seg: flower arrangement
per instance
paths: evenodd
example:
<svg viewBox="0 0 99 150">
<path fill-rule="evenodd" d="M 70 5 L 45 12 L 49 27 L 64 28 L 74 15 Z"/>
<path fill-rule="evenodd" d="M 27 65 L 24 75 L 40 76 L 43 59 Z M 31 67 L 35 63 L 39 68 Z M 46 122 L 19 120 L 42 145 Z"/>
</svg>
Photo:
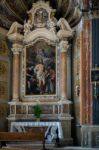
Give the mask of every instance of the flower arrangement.
<svg viewBox="0 0 99 150">
<path fill-rule="evenodd" d="M 40 104 L 37 103 L 37 104 L 33 106 L 33 113 L 36 119 L 40 119 L 42 113 L 42 109 Z"/>
</svg>

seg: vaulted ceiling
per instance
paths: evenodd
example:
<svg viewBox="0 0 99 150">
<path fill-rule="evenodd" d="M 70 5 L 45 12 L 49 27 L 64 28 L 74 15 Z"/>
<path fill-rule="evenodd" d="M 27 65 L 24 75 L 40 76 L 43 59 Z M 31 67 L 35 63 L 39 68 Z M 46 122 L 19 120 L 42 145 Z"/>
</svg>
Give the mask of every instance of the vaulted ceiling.
<svg viewBox="0 0 99 150">
<path fill-rule="evenodd" d="M 26 12 L 32 7 L 32 3 L 34 3 L 38 0 L 0 0 L 0 26 L 5 28 L 8 29 L 10 28 L 11 24 L 15 21 L 17 21 L 23 24 L 24 20 L 28 17 Z M 81 17 L 81 12 L 76 2 L 73 1 L 75 0 L 46 0 L 44 1 L 49 1 L 51 6 L 52 6 L 52 8 L 56 9 L 56 13 L 55 15 L 58 20 L 61 17 L 65 17 L 68 21 L 70 23 L 71 27 L 75 26 L 79 21 Z"/>
<path fill-rule="evenodd" d="M 42 0 L 45 1 L 49 1 L 51 6 L 55 9 L 56 9 L 56 13 L 55 15 L 58 20 L 61 17 L 65 17 L 69 23 L 71 27 L 75 26 L 80 20 L 82 15 L 81 11 L 84 10 L 92 9 L 96 8 L 95 9 L 99 7 L 99 3 L 98 0 Z M 15 21 L 17 21 L 23 24 L 24 20 L 28 17 L 26 12 L 32 7 L 32 3 L 34 3 L 38 1 L 39 0 L 0 0 L 0 26 L 5 28 L 8 29 L 10 28 L 11 24 Z"/>
</svg>

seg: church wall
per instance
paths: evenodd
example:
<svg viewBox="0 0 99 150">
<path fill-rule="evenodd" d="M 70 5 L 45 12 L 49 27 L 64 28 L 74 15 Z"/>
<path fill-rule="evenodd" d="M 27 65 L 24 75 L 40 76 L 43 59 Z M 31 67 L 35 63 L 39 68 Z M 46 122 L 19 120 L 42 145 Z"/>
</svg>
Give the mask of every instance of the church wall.
<svg viewBox="0 0 99 150">
<path fill-rule="evenodd" d="M 9 51 L 7 41 L 5 37 L 5 35 L 6 31 L 3 32 L 4 34 L 3 36 L 2 32 L 4 30 L 0 28 L 0 131 L 6 131 L 8 127 L 7 126 L 7 121 L 6 117 L 8 116 L 8 102 L 10 95 L 10 87 L 9 89 L 10 81 L 10 77 L 9 75 L 10 71 L 9 73 L 10 69 L 9 71 L 10 66 L 9 59 Z"/>
<path fill-rule="evenodd" d="M 99 125 L 98 127 L 99 122 L 99 118 L 98 114 L 99 110 L 98 93 L 99 90 L 97 89 L 99 88 L 98 83 L 98 79 L 96 83 L 95 80 L 95 73 L 93 77 L 92 74 L 93 70 L 98 70 L 99 54 L 98 50 L 99 40 L 98 36 L 99 30 L 98 28 L 99 24 L 99 19 L 96 18 L 99 16 L 97 16 L 95 12 L 94 12 L 92 16 L 87 13 L 84 14 L 83 21 L 83 26 L 82 31 L 80 35 L 81 37 L 80 43 L 81 48 L 80 53 L 80 98 L 79 96 L 80 104 L 80 125 L 81 131 L 80 129 L 81 135 L 81 145 L 87 147 L 99 147 L 98 137 L 99 129 Z M 77 137 L 79 138 L 79 133 Z M 75 112 L 77 111 L 75 108 Z M 74 103 L 75 105 L 75 100 Z M 75 118 L 77 118 L 76 116 Z M 77 129 L 76 131 L 78 131 Z"/>
<path fill-rule="evenodd" d="M 91 37 L 92 39 L 91 32 L 91 20 L 87 19 L 84 19 L 83 28 L 81 35 L 81 57 L 80 61 L 81 59 L 80 68 L 80 78 L 81 76 L 80 85 L 80 103 L 81 101 L 80 106 L 80 121 L 81 125 L 87 124 L 91 124 L 92 120 L 91 115 L 92 117 L 92 110 L 91 106 L 92 102 L 92 100 L 91 96 L 92 98 L 91 83 L 90 73 L 91 69 Z"/>
<path fill-rule="evenodd" d="M 72 66 L 73 80 L 72 78 L 73 87 L 72 91 L 73 95 L 71 96 L 73 96 L 74 118 L 75 127 L 76 137 L 76 144 L 81 145 L 81 138 L 78 137 L 82 137 L 82 131 L 81 133 L 82 127 L 83 125 L 87 124 L 91 124 L 92 120 L 92 110 L 91 106 L 92 102 L 91 95 L 91 81 L 90 77 L 91 65 L 91 22 L 90 20 L 83 17 L 82 22 L 83 23 L 81 27 L 80 26 L 81 24 L 78 25 L 80 28 L 79 32 L 77 29 L 76 39 L 74 42 L 74 47 L 72 55 L 73 59 Z"/>
<path fill-rule="evenodd" d="M 95 68 L 97 70 L 99 70 L 99 19 L 97 18 L 98 19 L 94 18 L 96 19 L 92 19 L 92 66 L 93 70 Z M 93 98 L 92 96 L 93 100 L 93 121 L 92 119 L 93 124 L 99 124 L 99 114 L 98 116 L 99 112 L 99 85 L 98 81 L 99 83 L 98 79 L 96 82 L 93 82 L 93 87 L 92 85 L 93 91 Z M 96 93 L 96 97 L 95 95 Z"/>
</svg>

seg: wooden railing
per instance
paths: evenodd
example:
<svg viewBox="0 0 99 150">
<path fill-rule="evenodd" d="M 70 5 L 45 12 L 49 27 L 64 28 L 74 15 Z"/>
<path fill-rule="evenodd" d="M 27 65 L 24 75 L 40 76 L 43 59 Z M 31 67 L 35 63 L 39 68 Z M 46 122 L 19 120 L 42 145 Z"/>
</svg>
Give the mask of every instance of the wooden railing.
<svg viewBox="0 0 99 150">
<path fill-rule="evenodd" d="M 39 132 L 0 132 L 0 136 L 1 148 L 4 146 L 6 146 L 6 142 L 10 142 L 17 141 L 15 142 L 20 141 L 18 142 L 23 141 L 25 141 L 23 142 L 28 141 L 42 141 L 43 149 L 44 150 L 45 150 L 45 131 L 41 131 Z"/>
</svg>

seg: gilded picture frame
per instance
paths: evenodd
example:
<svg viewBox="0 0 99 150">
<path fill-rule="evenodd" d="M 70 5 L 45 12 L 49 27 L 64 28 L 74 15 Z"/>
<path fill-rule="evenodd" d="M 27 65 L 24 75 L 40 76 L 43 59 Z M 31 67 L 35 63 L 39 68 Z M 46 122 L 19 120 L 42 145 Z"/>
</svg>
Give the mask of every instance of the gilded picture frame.
<svg viewBox="0 0 99 150">
<path fill-rule="evenodd" d="M 35 42 L 25 46 L 23 50 L 22 58 L 21 83 L 21 99 L 24 101 L 38 101 L 36 100 L 44 101 L 48 100 L 52 101 L 56 101 L 59 100 L 59 94 L 58 96 L 59 90 L 59 57 L 59 52 L 57 46 L 56 47 L 55 43 L 48 43 L 44 40 L 39 40 Z"/>
</svg>

